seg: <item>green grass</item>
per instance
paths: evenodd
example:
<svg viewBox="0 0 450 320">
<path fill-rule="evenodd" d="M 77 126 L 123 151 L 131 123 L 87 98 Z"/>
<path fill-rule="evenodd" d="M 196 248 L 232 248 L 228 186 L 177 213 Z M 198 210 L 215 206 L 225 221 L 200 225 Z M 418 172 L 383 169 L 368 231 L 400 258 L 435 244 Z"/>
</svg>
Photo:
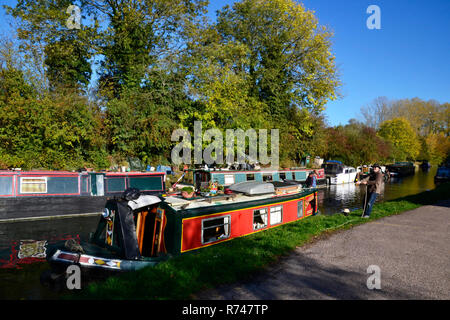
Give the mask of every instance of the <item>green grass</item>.
<svg viewBox="0 0 450 320">
<path fill-rule="evenodd" d="M 433 190 L 391 201 L 375 204 L 370 219 L 361 218 L 361 210 L 353 211 L 348 217 L 341 214 L 329 216 L 318 215 L 268 230 L 209 247 L 173 258 L 156 266 L 110 278 L 102 282 L 93 283 L 79 293 L 70 295 L 68 299 L 171 299 L 190 299 L 196 292 L 222 284 L 229 283 L 244 279 L 250 275 L 263 270 L 282 256 L 289 254 L 294 249 L 314 240 L 328 235 L 337 230 L 344 230 L 363 223 L 384 217 L 401 213 L 428 204 L 433 204 L 440 200 L 448 199 L 450 192 L 450 184 L 446 183 Z"/>
</svg>

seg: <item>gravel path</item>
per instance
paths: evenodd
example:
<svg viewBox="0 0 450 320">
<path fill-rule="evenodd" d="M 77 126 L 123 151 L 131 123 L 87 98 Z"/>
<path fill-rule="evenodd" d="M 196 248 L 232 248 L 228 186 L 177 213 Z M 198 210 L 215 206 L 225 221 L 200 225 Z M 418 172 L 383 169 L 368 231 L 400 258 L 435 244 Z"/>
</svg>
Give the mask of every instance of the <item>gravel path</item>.
<svg viewBox="0 0 450 320">
<path fill-rule="evenodd" d="M 450 200 L 431 206 L 425 206 L 397 215 L 388 217 L 357 226 L 351 229 L 338 232 L 326 238 L 298 248 L 291 254 L 262 272 L 243 282 L 220 286 L 214 289 L 204 291 L 196 295 L 196 299 L 250 299 L 274 299 L 278 300 L 301 299 L 450 299 Z M 379 267 L 381 289 L 367 289 L 368 278 L 374 275 L 373 271 L 368 273 L 367 269 L 371 264 Z"/>
</svg>

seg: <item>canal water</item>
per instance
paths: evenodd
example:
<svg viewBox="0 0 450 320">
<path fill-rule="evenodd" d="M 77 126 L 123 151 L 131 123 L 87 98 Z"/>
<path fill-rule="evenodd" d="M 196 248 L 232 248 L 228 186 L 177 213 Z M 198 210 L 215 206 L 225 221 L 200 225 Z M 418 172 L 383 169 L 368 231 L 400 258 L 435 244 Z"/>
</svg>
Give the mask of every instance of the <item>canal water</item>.
<svg viewBox="0 0 450 320">
<path fill-rule="evenodd" d="M 333 214 L 341 212 L 346 208 L 351 211 L 362 208 L 366 190 L 366 186 L 362 185 L 358 185 L 351 183 L 352 184 L 330 185 L 323 188 L 319 188 L 318 194 L 319 202 L 319 209 L 322 214 Z M 425 172 L 417 168 L 414 175 L 401 178 L 392 178 L 388 181 L 384 183 L 383 190 L 376 202 L 391 200 L 433 189 L 435 188 L 434 177 L 438 168 L 435 165 Z"/>
<path fill-rule="evenodd" d="M 44 259 L 46 247 L 50 244 L 72 238 L 82 241 L 87 241 L 91 232 L 95 231 L 99 216 L 89 216 L 88 217 L 64 218 L 24 222 L 0 223 L 0 299 L 56 299 L 61 295 L 40 284 L 40 276 L 44 271 L 48 270 L 48 266 Z M 321 213 L 327 215 L 339 213 L 346 208 L 351 211 L 361 208 L 366 186 L 358 186 L 351 184 L 326 186 L 319 188 L 319 209 Z M 433 167 L 427 172 L 417 169 L 415 175 L 402 178 L 394 178 L 385 183 L 383 192 L 377 202 L 395 199 L 435 188 L 434 179 L 437 168 Z"/>
</svg>

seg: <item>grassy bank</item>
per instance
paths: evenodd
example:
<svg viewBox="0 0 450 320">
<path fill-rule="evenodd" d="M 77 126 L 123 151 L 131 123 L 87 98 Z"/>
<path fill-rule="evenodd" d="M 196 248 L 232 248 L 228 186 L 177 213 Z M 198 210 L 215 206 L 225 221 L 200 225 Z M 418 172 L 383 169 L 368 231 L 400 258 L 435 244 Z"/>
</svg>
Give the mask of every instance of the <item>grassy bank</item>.
<svg viewBox="0 0 450 320">
<path fill-rule="evenodd" d="M 450 190 L 450 184 L 446 183 L 433 190 L 391 201 L 375 204 L 370 219 L 361 219 L 361 210 L 356 210 L 346 217 L 341 214 L 330 216 L 319 215 L 237 239 L 174 258 L 153 268 L 149 268 L 115 277 L 110 278 L 103 282 L 94 283 L 75 295 L 68 298 L 97 299 L 188 299 L 195 293 L 203 289 L 243 279 L 251 274 L 262 270 L 271 263 L 292 251 L 295 247 L 300 246 L 338 230 L 346 229 L 376 219 L 401 213 L 421 206 L 438 202 L 449 198 Z"/>
</svg>

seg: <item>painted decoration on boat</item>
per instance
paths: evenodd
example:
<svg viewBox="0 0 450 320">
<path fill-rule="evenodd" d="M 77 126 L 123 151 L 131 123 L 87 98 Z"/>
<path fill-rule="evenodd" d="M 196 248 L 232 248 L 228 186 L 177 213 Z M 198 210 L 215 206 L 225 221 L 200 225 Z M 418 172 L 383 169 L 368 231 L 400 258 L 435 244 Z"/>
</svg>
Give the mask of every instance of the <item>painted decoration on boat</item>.
<svg viewBox="0 0 450 320">
<path fill-rule="evenodd" d="M 21 240 L 19 249 L 18 256 L 19 259 L 30 258 L 45 258 L 46 256 L 46 251 L 47 241 L 45 240 L 40 241 L 30 240 Z"/>
<path fill-rule="evenodd" d="M 113 242 L 114 231 L 114 227 L 115 211 L 113 210 L 112 209 L 110 215 L 105 219 L 107 219 L 106 226 L 106 244 L 110 246 L 112 246 Z"/>
</svg>

